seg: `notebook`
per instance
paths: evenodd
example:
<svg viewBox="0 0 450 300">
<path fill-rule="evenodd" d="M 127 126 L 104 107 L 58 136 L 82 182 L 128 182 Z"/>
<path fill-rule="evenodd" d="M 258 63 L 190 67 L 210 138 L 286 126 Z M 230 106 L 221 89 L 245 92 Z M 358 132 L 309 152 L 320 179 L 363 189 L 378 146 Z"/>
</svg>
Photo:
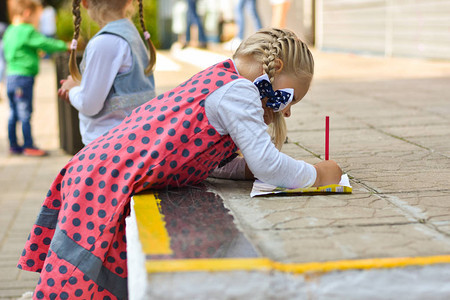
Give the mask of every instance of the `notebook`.
<svg viewBox="0 0 450 300">
<path fill-rule="evenodd" d="M 349 179 L 347 174 L 342 174 L 340 184 L 335 184 L 317 187 L 299 188 L 292 189 L 280 187 L 265 183 L 259 180 L 255 180 L 250 196 L 252 197 L 266 195 L 286 195 L 293 196 L 291 195 L 315 194 L 348 193 L 352 193 L 352 188 L 350 184 Z"/>
</svg>

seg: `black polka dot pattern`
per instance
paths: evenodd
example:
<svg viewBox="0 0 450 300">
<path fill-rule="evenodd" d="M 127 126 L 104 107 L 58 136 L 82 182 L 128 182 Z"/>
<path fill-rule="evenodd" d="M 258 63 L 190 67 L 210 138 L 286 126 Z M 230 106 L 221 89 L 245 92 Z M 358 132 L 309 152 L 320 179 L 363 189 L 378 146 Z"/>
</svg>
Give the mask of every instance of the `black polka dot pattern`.
<svg viewBox="0 0 450 300">
<path fill-rule="evenodd" d="M 118 126 L 92 142 L 75 155 L 60 173 L 51 187 L 44 202 L 44 209 L 57 212 L 57 223 L 47 228 L 36 224 L 31 233 L 19 262 L 19 268 L 31 271 L 42 271 L 35 293 L 36 299 L 113 299 L 117 298 L 105 287 L 101 287 L 74 266 L 62 259 L 58 253 L 52 253 L 49 247 L 53 239 L 56 227 L 70 239 L 103 262 L 103 266 L 116 276 L 127 278 L 126 255 L 125 219 L 129 212 L 129 205 L 130 196 L 145 189 L 155 189 L 197 184 L 204 180 L 217 165 L 238 150 L 229 136 L 222 136 L 210 125 L 205 113 L 204 103 L 207 96 L 218 88 L 239 77 L 230 59 L 199 73 L 176 88 L 151 100 L 138 108 Z"/>
</svg>

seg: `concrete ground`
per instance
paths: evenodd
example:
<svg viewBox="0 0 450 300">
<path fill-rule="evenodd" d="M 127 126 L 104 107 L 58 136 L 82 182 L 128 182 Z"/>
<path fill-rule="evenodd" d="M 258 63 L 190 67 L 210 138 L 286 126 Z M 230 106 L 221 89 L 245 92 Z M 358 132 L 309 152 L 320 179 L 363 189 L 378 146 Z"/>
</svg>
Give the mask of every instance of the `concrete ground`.
<svg viewBox="0 0 450 300">
<path fill-rule="evenodd" d="M 315 53 L 317 66 L 315 80 L 310 92 L 301 103 L 294 107 L 292 117 L 288 119 L 289 143 L 283 150 L 294 157 L 313 163 L 324 158 L 324 120 L 326 115 L 330 115 L 330 158 L 336 160 L 352 180 L 353 194 L 347 195 L 282 198 L 257 198 L 241 197 L 242 190 L 235 190 L 231 185 L 219 185 L 222 194 L 244 229 L 265 255 L 278 261 L 289 262 L 299 262 L 370 258 L 413 256 L 426 256 L 450 254 L 450 128 L 450 62 L 434 61 L 435 62 L 408 59 L 372 57 L 362 57 L 345 54 Z"/>
<path fill-rule="evenodd" d="M 233 214 L 239 226 L 262 254 L 274 261 L 299 263 L 303 262 L 392 257 L 450 255 L 450 61 L 431 61 L 403 58 L 366 57 L 344 54 L 315 52 L 316 74 L 311 90 L 302 102 L 294 107 L 292 116 L 288 119 L 289 139 L 283 150 L 294 157 L 313 163 L 320 161 L 324 155 L 324 122 L 326 114 L 330 116 L 331 133 L 330 157 L 339 163 L 352 179 L 353 195 L 261 198 L 249 198 L 251 183 L 217 180 L 208 181 L 221 195 Z M 33 121 L 33 131 L 37 146 L 50 151 L 49 157 L 35 158 L 8 155 L 6 129 L 0 131 L 0 279 L 0 299 L 16 299 L 28 291 L 32 291 L 39 275 L 18 270 L 15 266 L 25 241 L 49 186 L 60 169 L 70 157 L 59 150 L 55 69 L 51 61 L 43 61 L 36 82 Z M 161 52 L 156 74 L 158 92 L 162 92 L 176 85 L 205 66 L 223 58 L 224 53 L 188 49 Z M 0 122 L 6 126 L 9 107 L 2 87 L 0 106 Z"/>
</svg>

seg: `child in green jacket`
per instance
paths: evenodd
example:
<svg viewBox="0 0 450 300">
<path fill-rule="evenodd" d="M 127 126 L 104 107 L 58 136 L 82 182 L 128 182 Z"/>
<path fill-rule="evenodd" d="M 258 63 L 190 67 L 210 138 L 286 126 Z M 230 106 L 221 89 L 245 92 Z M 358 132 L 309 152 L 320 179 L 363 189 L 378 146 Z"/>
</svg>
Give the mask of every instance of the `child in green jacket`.
<svg viewBox="0 0 450 300">
<path fill-rule="evenodd" d="M 10 109 L 10 115 L 8 123 L 8 134 L 10 146 L 10 152 L 13 154 L 22 154 L 30 156 L 45 156 L 46 152 L 35 147 L 31 132 L 31 126 L 30 122 L 32 111 L 32 106 L 34 77 L 38 74 L 39 68 L 39 49 L 49 53 L 68 50 L 65 42 L 45 37 L 36 30 L 33 25 L 38 24 L 39 19 L 42 8 L 40 2 L 36 0 L 14 0 L 10 1 L 11 7 L 11 24 L 6 31 L 3 37 L 4 50 L 4 54 L 7 66 L 6 72 L 7 76 L 7 94 L 9 99 Z M 16 134 L 16 125 L 19 121 L 22 125 L 23 141 L 23 146 L 19 145 Z"/>
</svg>

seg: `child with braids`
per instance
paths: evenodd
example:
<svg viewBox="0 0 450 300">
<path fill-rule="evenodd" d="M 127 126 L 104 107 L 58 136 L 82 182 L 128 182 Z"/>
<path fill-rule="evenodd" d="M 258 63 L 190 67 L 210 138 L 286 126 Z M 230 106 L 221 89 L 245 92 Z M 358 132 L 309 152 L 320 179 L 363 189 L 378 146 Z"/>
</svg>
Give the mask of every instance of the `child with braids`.
<svg viewBox="0 0 450 300">
<path fill-rule="evenodd" d="M 59 96 L 68 101 L 79 111 L 81 141 L 86 145 L 105 132 L 117 125 L 137 107 L 155 96 L 153 70 L 156 60 L 156 50 L 145 27 L 142 0 L 138 0 L 140 20 L 147 46 L 145 46 L 136 28 L 126 16 L 132 7 L 132 0 L 73 0 L 74 26 L 74 35 L 71 47 L 71 53 L 69 69 L 71 74 L 67 79 L 62 81 L 62 85 L 58 92 Z M 80 9 L 80 1 L 94 21 L 98 23 L 102 29 L 88 42 L 81 65 L 82 77 L 76 63 L 76 52 L 81 20 Z"/>
<path fill-rule="evenodd" d="M 71 299 L 77 296 L 84 299 L 127 299 L 127 265 L 125 223 L 132 195 L 147 189 L 158 189 L 198 184 L 208 177 L 212 171 L 231 159 L 239 148 L 250 170 L 257 178 L 275 185 L 293 188 L 339 183 L 342 169 L 333 161 L 324 161 L 314 165 L 294 159 L 280 152 L 273 143 L 266 124 L 274 124 L 276 136 L 273 140 L 278 146 L 284 141 L 285 129 L 283 118 L 290 116 L 292 106 L 301 101 L 308 90 L 313 74 L 313 58 L 307 46 L 288 30 L 269 29 L 257 32 L 241 44 L 233 58 L 214 65 L 199 73 L 177 87 L 136 108 L 124 121 L 89 144 L 71 159 L 58 175 L 48 193 L 18 265 L 21 269 L 42 272 L 34 294 L 35 299 L 52 299 L 56 297 Z"/>
</svg>

